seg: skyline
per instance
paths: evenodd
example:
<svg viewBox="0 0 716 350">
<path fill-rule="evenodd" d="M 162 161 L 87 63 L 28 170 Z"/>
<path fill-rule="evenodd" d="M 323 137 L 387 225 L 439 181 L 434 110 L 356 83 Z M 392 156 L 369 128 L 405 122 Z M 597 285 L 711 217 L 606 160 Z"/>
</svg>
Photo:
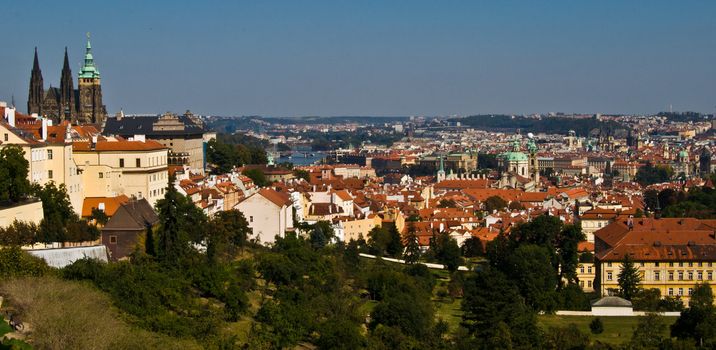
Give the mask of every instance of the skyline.
<svg viewBox="0 0 716 350">
<path fill-rule="evenodd" d="M 712 17 L 716 4 L 702 0 L 684 3 L 652 2 L 646 7 L 612 1 L 588 4 L 558 1 L 544 4 L 514 1 L 495 4 L 464 2 L 441 4 L 424 1 L 382 3 L 378 2 L 244 3 L 170 3 L 162 1 L 146 4 L 135 2 L 108 5 L 83 2 L 41 4 L 40 11 L 36 2 L 8 4 L 7 23 L 11 30 L 0 53 L 4 83 L 0 88 L 0 99 L 10 102 L 12 95 L 21 111 L 25 110 L 33 50 L 36 45 L 46 86 L 58 86 L 63 54 L 67 45 L 73 76 L 77 75 L 85 42 L 85 32 L 91 32 L 95 59 L 102 76 L 104 98 L 110 116 L 122 108 L 127 113 L 157 113 L 189 109 L 200 114 L 233 116 L 248 115 L 278 116 L 331 115 L 462 115 L 500 113 L 513 114 L 558 112 L 577 113 L 654 113 L 667 110 L 714 113 L 716 73 L 716 21 Z M 46 25 L 27 25 L 27 13 L 33 13 L 33 22 Z M 76 8 L 91 9 L 80 14 Z"/>
</svg>

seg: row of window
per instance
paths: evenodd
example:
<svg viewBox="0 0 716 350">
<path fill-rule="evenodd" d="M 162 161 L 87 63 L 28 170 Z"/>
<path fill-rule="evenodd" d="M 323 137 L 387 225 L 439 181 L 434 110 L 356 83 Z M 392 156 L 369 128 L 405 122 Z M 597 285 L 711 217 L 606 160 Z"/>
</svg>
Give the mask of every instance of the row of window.
<svg viewBox="0 0 716 350">
<path fill-rule="evenodd" d="M 672 271 L 668 271 L 666 274 L 666 280 L 671 281 L 677 280 L 681 281 L 686 280 L 690 281 L 697 280 L 704 280 L 704 271 L 686 271 L 688 272 L 680 271 L 676 272 Z M 653 271 L 653 280 L 658 281 L 662 280 L 662 271 Z M 713 271 L 706 271 L 706 280 L 713 280 Z M 612 271 L 607 271 L 607 280 L 609 281 L 613 280 L 614 275 Z M 642 271 L 642 275 L 644 278 L 644 272 Z M 677 279 L 674 279 L 676 275 Z"/>
<path fill-rule="evenodd" d="M 593 273 L 593 269 L 592 266 L 588 266 L 587 269 L 586 268 L 588 274 L 592 274 Z M 580 273 L 583 274 L 585 273 L 585 268 L 584 266 L 580 266 Z"/>
<path fill-rule="evenodd" d="M 587 286 L 588 288 L 592 288 L 592 280 L 587 280 Z M 581 288 L 585 288 L 585 281 L 581 280 L 579 282 Z"/>
<path fill-rule="evenodd" d="M 713 266 L 713 262 L 682 262 L 684 261 L 676 263 L 672 262 L 668 262 L 668 267 L 673 267 L 678 264 L 678 267 L 682 267 L 686 266 L 691 267 L 697 266 L 698 267 L 705 267 L 703 266 L 711 267 Z M 639 266 L 644 267 L 646 263 L 642 262 L 637 263 Z M 660 262 L 654 262 L 654 266 L 656 267 L 660 267 Z M 612 267 L 612 262 L 607 262 L 607 267 Z"/>
<path fill-rule="evenodd" d="M 674 288 L 668 288 L 667 294 L 670 296 L 674 296 Z M 678 288 L 678 294 L 676 295 L 683 296 L 684 294 L 684 288 Z M 688 288 L 687 291 L 689 296 L 691 296 L 693 292 L 693 288 Z"/>
<path fill-rule="evenodd" d="M 166 161 L 164 156 L 160 157 L 150 157 L 149 160 L 149 166 L 153 166 L 166 164 Z M 121 168 L 125 167 L 125 159 L 120 157 L 119 162 L 119 167 Z M 140 166 L 141 168 L 141 159 L 139 158 L 135 158 L 135 167 L 139 168 Z"/>
</svg>

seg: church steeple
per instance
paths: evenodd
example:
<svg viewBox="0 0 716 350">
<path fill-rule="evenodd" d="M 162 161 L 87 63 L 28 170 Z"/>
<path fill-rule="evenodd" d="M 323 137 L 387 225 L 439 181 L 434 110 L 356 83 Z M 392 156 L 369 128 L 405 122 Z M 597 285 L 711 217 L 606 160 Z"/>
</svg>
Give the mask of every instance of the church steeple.
<svg viewBox="0 0 716 350">
<path fill-rule="evenodd" d="M 75 114 L 75 97 L 72 74 L 68 57 L 67 46 L 65 48 L 63 68 L 61 73 L 60 92 L 60 119 L 66 120 L 71 118 Z"/>
<path fill-rule="evenodd" d="M 100 77 L 99 72 L 95 66 L 91 50 L 91 46 L 89 33 L 87 33 L 87 39 L 86 50 L 84 60 L 84 64 L 80 70 L 79 79 L 99 79 Z"/>
<path fill-rule="evenodd" d="M 36 113 L 40 115 L 42 114 L 42 106 L 44 95 L 44 84 L 38 58 L 37 48 L 35 46 L 33 67 L 31 73 L 30 86 L 29 84 L 28 106 L 27 110 L 28 114 Z"/>
<path fill-rule="evenodd" d="M 78 86 L 77 115 L 76 119 L 78 123 L 95 123 L 101 125 L 106 116 L 106 109 L 102 102 L 102 96 L 100 75 L 95 65 L 91 49 L 92 49 L 88 32 L 87 37 L 86 51 L 84 57 L 84 63 L 80 70 L 78 77 Z"/>
</svg>

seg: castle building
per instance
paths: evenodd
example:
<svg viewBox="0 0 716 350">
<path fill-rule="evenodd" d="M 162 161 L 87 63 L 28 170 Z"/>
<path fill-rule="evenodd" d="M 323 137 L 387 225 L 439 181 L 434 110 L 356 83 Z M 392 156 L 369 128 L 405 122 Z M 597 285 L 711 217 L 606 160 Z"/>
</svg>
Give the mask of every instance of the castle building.
<svg viewBox="0 0 716 350">
<path fill-rule="evenodd" d="M 83 65 L 78 76 L 78 90 L 74 86 L 66 47 L 59 88 L 51 86 L 45 91 L 44 83 L 38 57 L 37 48 L 35 48 L 33 67 L 31 73 L 27 106 L 28 114 L 36 114 L 50 118 L 56 123 L 67 120 L 75 124 L 85 124 L 89 123 L 102 124 L 106 118 L 106 109 L 102 101 L 101 81 L 99 72 L 94 63 L 90 42 L 88 37 Z"/>
</svg>

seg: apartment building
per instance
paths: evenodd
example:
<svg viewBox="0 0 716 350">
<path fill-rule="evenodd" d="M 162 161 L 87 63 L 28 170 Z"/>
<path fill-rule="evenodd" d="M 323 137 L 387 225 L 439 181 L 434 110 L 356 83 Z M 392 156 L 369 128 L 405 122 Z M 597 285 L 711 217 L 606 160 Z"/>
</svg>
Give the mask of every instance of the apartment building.
<svg viewBox="0 0 716 350">
<path fill-rule="evenodd" d="M 74 157 L 82 176 L 82 180 L 85 185 L 85 197 L 113 197 L 122 194 L 139 199 L 146 198 L 150 205 L 154 205 L 158 199 L 163 197 L 168 185 L 168 149 L 156 141 L 151 140 L 143 141 L 139 140 L 135 141 L 120 140 L 103 138 L 99 139 L 95 138 L 88 142 L 73 142 Z"/>
<path fill-rule="evenodd" d="M 616 220 L 595 233 L 595 264 L 597 268 L 595 283 L 598 283 L 597 289 L 604 295 L 611 294 L 618 289 L 618 276 L 625 255 L 629 255 L 642 275 L 642 288 L 648 289 L 655 288 L 660 290 L 662 296 L 679 296 L 687 303 L 696 283 L 709 282 L 715 289 L 716 265 L 716 220 L 702 220 L 691 218 L 664 218 L 660 219 L 648 218 L 631 219 L 627 218 Z"/>
</svg>

